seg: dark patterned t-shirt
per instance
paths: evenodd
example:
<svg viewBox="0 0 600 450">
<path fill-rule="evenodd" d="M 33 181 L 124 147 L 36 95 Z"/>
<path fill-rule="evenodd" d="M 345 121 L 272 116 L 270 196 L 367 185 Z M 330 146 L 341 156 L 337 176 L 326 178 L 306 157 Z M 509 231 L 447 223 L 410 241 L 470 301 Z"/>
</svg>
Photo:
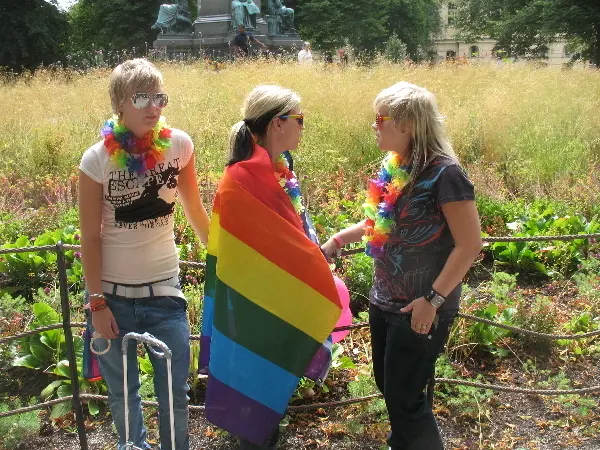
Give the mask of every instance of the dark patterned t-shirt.
<svg viewBox="0 0 600 450">
<path fill-rule="evenodd" d="M 446 158 L 437 158 L 420 174 L 411 192 L 399 198 L 396 205 L 396 226 L 384 249 L 384 256 L 375 259 L 373 286 L 370 293 L 370 301 L 381 309 L 398 313 L 399 309 L 414 300 L 429 293 L 433 283 L 443 268 L 455 244 L 440 206 L 450 202 L 475 199 L 473 184 L 469 181 L 461 167 L 453 160 Z M 450 294 L 438 310 L 442 311 L 458 310 L 461 287 L 460 283 Z"/>
</svg>

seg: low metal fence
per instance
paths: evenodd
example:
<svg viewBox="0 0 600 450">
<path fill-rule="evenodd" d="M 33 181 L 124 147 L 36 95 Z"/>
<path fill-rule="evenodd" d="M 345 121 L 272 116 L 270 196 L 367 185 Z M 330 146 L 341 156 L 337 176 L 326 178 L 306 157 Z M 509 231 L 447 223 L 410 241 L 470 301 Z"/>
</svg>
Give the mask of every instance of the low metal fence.
<svg viewBox="0 0 600 450">
<path fill-rule="evenodd" d="M 31 247 L 0 249 L 0 254 L 52 251 L 56 252 L 62 316 L 62 323 L 41 327 L 23 332 L 0 337 L 0 345 L 45 331 L 57 329 L 62 329 L 65 334 L 66 347 L 72 390 L 72 395 L 0 413 L 0 418 L 10 416 L 48 407 L 65 402 L 71 402 L 75 415 L 80 446 L 82 450 L 88 450 L 82 401 L 93 400 L 107 401 L 108 397 L 94 394 L 81 393 L 79 389 L 78 370 L 73 342 L 72 328 L 82 328 L 87 325 L 83 322 L 71 322 L 70 307 L 65 250 L 80 250 L 81 246 L 64 244 L 60 242 L 54 245 Z M 571 394 L 585 395 L 600 392 L 600 385 L 574 389 L 534 389 L 469 381 L 457 379 L 436 378 L 431 380 L 427 390 L 429 400 L 433 401 L 433 388 L 435 383 L 454 384 L 495 391 L 553 396 Z M 553 340 L 567 340 L 591 338 L 600 335 L 600 330 L 585 333 L 569 334 L 552 334 L 532 331 L 459 312 L 457 317 L 501 328 L 526 335 Z M 483 242 L 567 241 L 579 239 L 600 239 L 600 233 L 588 234 L 549 236 L 503 237 L 484 237 Z M 337 407 L 366 401 L 381 397 L 381 393 L 338 401 L 301 405 L 293 405 L 288 408 L 289 411 L 304 411 L 313 409 Z M 333 331 L 351 330 L 368 327 L 367 321 L 338 328 Z M 180 266 L 185 267 L 204 268 L 203 262 L 181 261 Z M 341 256 L 346 256 L 364 251 L 362 248 L 343 251 Z M 190 411 L 204 411 L 204 405 L 190 405 Z M 145 401 L 141 403 L 146 406 L 157 406 L 158 402 Z M 200 340 L 200 335 L 191 335 L 190 340 Z"/>
</svg>

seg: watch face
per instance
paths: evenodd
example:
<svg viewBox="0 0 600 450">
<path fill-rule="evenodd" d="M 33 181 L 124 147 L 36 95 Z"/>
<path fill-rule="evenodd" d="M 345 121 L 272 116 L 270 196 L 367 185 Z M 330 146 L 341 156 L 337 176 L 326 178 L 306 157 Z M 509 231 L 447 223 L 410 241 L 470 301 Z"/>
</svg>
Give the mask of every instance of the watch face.
<svg viewBox="0 0 600 450">
<path fill-rule="evenodd" d="M 445 299 L 442 297 L 438 295 L 434 295 L 430 303 L 436 308 L 440 306 L 444 303 Z"/>
</svg>

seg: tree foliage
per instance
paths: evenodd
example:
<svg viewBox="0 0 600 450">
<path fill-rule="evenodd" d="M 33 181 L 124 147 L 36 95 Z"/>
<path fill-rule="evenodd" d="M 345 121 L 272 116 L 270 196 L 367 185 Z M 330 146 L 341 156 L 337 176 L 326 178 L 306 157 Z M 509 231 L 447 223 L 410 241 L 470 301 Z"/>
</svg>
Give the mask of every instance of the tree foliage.
<svg viewBox="0 0 600 450">
<path fill-rule="evenodd" d="M 544 55 L 549 44 L 562 37 L 577 44 L 580 51 L 578 56 L 590 60 L 596 64 L 600 65 L 600 1 L 596 0 L 457 0 L 457 26 L 461 31 L 461 37 L 468 41 L 483 36 L 488 36 L 498 41 L 497 47 L 514 56 L 537 57 Z"/>
<path fill-rule="evenodd" d="M 395 33 L 400 40 L 405 43 L 409 54 L 415 59 L 419 59 L 426 51 L 430 49 L 432 41 L 432 36 L 440 30 L 441 22 L 439 7 L 439 2 L 436 0 L 390 0 L 388 7 L 389 12 L 388 27 L 388 35 Z"/>
<path fill-rule="evenodd" d="M 297 25 L 302 36 L 308 39 L 318 48 L 326 50 L 333 50 L 348 44 L 362 51 L 371 52 L 381 48 L 384 42 L 387 31 L 385 27 L 388 15 L 386 6 L 387 0 L 374 0 L 370 2 L 350 2 L 343 0 L 310 0 L 303 3 L 302 7 L 297 17 Z"/>
<path fill-rule="evenodd" d="M 395 33 L 399 39 L 407 45 L 408 52 L 415 57 L 430 45 L 432 36 L 440 27 L 439 5 L 437 0 L 373 0 L 369 2 L 350 2 L 343 0 L 307 0 L 302 3 L 297 16 L 297 23 L 301 35 L 312 42 L 315 46 L 329 51 L 348 43 L 359 51 L 370 53 L 382 50 L 389 37 Z"/>
<path fill-rule="evenodd" d="M 130 50 L 134 47 L 145 50 L 146 42 L 149 46 L 155 38 L 157 33 L 151 30 L 151 26 L 155 23 L 157 17 L 160 4 L 165 3 L 165 0 L 146 0 L 142 1 L 120 0 L 79 0 L 69 11 L 69 19 L 72 29 L 71 40 L 73 49 L 79 51 L 85 51 L 99 48 L 117 50 L 126 49 Z"/>
<path fill-rule="evenodd" d="M 19 72 L 25 69 L 32 70 L 41 65 L 49 65 L 64 59 L 67 39 L 68 39 L 68 24 L 65 14 L 58 10 L 56 2 L 51 3 L 45 0 L 20 0 L 13 2 L 1 2 L 0 7 L 0 43 L 0 66 Z"/>
</svg>

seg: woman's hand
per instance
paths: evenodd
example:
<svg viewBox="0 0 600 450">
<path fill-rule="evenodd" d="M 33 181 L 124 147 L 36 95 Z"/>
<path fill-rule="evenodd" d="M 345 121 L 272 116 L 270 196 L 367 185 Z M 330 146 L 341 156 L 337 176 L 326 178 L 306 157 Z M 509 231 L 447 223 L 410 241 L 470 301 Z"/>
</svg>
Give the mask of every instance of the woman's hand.
<svg viewBox="0 0 600 450">
<path fill-rule="evenodd" d="M 339 251 L 341 250 L 333 238 L 330 238 L 328 241 L 321 246 L 321 250 L 323 253 L 328 262 L 331 262 L 334 256 L 339 256 Z"/>
<path fill-rule="evenodd" d="M 411 327 L 416 333 L 423 334 L 428 334 L 435 318 L 437 309 L 427 301 L 424 297 L 417 298 L 419 299 L 414 300 L 408 305 L 400 310 L 402 313 L 412 312 L 411 323 Z"/>
<path fill-rule="evenodd" d="M 92 312 L 92 324 L 95 330 L 96 331 L 101 334 L 103 338 L 108 339 L 114 339 L 119 335 L 119 330 L 116 321 L 112 312 L 109 307 L 96 311 Z"/>
</svg>

